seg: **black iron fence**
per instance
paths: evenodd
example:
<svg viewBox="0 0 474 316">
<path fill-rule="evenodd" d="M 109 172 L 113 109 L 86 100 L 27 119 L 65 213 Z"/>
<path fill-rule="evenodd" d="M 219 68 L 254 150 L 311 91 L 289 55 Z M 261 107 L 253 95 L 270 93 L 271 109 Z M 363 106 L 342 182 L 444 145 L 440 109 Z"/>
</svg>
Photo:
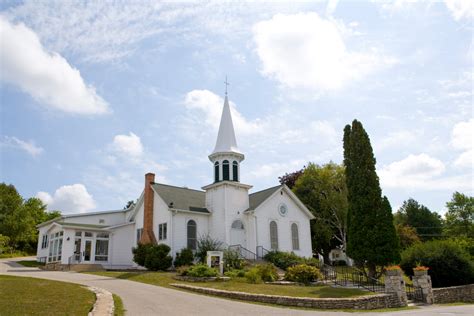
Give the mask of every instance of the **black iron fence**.
<svg viewBox="0 0 474 316">
<path fill-rule="evenodd" d="M 424 297 L 423 292 L 421 287 L 415 286 L 410 284 L 406 284 L 405 287 L 408 301 L 409 300 L 411 300 L 417 302 L 424 302 Z"/>
</svg>

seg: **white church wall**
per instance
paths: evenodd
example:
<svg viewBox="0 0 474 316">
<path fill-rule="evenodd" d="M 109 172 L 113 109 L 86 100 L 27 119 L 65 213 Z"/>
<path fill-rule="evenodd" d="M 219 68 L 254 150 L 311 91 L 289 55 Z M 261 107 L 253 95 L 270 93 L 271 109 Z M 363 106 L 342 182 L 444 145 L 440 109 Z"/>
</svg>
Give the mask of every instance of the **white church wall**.
<svg viewBox="0 0 474 316">
<path fill-rule="evenodd" d="M 37 260 L 40 260 L 40 258 L 43 258 L 48 256 L 49 242 L 49 236 L 48 239 L 48 243 L 47 247 L 42 249 L 42 244 L 43 236 L 48 234 L 47 230 L 51 227 L 50 225 L 46 225 L 46 226 L 41 227 L 40 226 L 38 235 L 37 254 Z"/>
<path fill-rule="evenodd" d="M 135 224 L 131 224 L 114 229 L 110 235 L 109 244 L 109 256 L 108 265 L 111 268 L 117 268 L 121 266 L 129 266 L 133 265 L 133 258 L 132 249 L 135 245 L 135 238 L 130 237 L 136 235 Z"/>
<path fill-rule="evenodd" d="M 153 229 L 155 237 L 159 244 L 164 243 L 171 247 L 172 247 L 171 238 L 171 228 L 170 221 L 171 215 L 168 206 L 162 198 L 155 192 L 154 193 Z M 159 240 L 159 225 L 164 223 L 168 224 L 167 225 L 167 238 L 163 240 Z"/>
<path fill-rule="evenodd" d="M 172 240 L 173 238 L 172 256 L 175 258 L 176 252 L 180 252 L 182 248 L 187 248 L 187 224 L 189 220 L 195 220 L 197 227 L 197 238 L 199 239 L 200 236 L 204 236 L 209 233 L 208 216 L 203 214 L 195 213 L 180 212 L 176 212 L 173 216 L 172 221 L 172 233 L 173 231 Z"/>
<path fill-rule="evenodd" d="M 62 254 L 61 263 L 63 264 L 67 264 L 69 263 L 69 259 L 74 253 L 75 233 L 74 229 L 65 228 L 63 231 L 64 231 L 62 247 Z"/>
<path fill-rule="evenodd" d="M 266 201 L 257 208 L 255 212 L 257 218 L 258 240 L 258 244 L 271 251 L 270 234 L 270 223 L 273 219 L 277 223 L 278 233 L 278 250 L 283 251 L 292 251 L 299 256 L 312 257 L 311 237 L 310 230 L 309 218 L 285 192 L 282 190 Z M 298 226 L 299 246 L 299 250 L 293 249 L 292 245 L 291 224 L 295 222 Z M 281 216 L 278 211 L 279 207 L 282 203 L 286 204 L 288 211 L 286 216 Z"/>
<path fill-rule="evenodd" d="M 136 214 L 134 219 L 135 223 L 134 227 L 135 229 L 133 233 L 134 246 L 135 244 L 136 246 L 139 240 L 137 240 L 137 233 L 136 233 L 138 229 L 143 229 L 143 225 L 144 207 L 144 203 L 141 203 L 141 205 L 138 210 Z"/>
</svg>

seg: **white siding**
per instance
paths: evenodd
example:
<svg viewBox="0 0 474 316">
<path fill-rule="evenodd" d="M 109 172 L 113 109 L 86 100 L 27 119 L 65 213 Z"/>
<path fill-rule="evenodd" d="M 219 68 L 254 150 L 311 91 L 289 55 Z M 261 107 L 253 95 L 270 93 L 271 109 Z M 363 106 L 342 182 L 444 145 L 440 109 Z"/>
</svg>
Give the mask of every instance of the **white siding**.
<svg viewBox="0 0 474 316">
<path fill-rule="evenodd" d="M 205 235 L 209 232 L 208 221 L 209 216 L 197 213 L 177 212 L 173 214 L 172 222 L 173 222 L 172 228 L 173 236 L 172 234 L 173 241 L 172 254 L 174 258 L 177 251 L 178 253 L 182 249 L 187 247 L 187 224 L 189 220 L 194 220 L 197 225 L 197 238 Z"/>
<path fill-rule="evenodd" d="M 101 225 L 112 226 L 121 224 L 126 221 L 126 212 L 108 213 L 103 212 L 105 214 L 91 215 L 77 216 L 71 217 L 67 217 L 62 221 L 69 223 L 90 224 L 97 225 Z M 103 220 L 103 223 L 100 221 Z"/>
<path fill-rule="evenodd" d="M 135 238 L 130 237 L 136 235 L 135 224 L 131 224 L 129 225 L 123 226 L 113 230 L 114 231 L 110 234 L 109 247 L 109 260 L 107 266 L 109 268 L 118 268 L 125 267 L 133 265 L 133 259 L 132 248 L 136 245 L 134 244 Z"/>
</svg>

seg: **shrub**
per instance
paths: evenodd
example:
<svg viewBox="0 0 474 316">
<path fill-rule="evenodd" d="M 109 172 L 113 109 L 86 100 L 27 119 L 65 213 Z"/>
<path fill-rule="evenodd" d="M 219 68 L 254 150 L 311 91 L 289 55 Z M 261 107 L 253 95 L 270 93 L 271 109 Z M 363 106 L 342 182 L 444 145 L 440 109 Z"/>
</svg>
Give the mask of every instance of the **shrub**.
<svg viewBox="0 0 474 316">
<path fill-rule="evenodd" d="M 186 265 L 188 266 L 193 264 L 194 258 L 194 256 L 192 250 L 188 248 L 183 248 L 181 251 L 176 253 L 176 257 L 174 262 L 174 266 L 177 267 L 183 266 Z"/>
<path fill-rule="evenodd" d="M 188 272 L 188 271 L 190 268 L 190 266 L 182 265 L 184 266 L 181 266 L 176 269 L 176 273 L 181 276 L 186 276 Z"/>
<path fill-rule="evenodd" d="M 207 234 L 203 236 L 200 236 L 197 242 L 197 250 L 194 257 L 198 258 L 199 262 L 203 263 L 206 262 L 207 255 L 207 251 L 219 251 L 223 248 L 223 243 L 217 239 L 213 239 L 209 234 Z"/>
<path fill-rule="evenodd" d="M 315 267 L 304 264 L 300 264 L 292 267 L 289 267 L 285 275 L 285 280 L 306 284 L 306 285 L 316 281 L 322 277 L 321 273 L 320 273 L 319 269 L 315 268 Z"/>
<path fill-rule="evenodd" d="M 231 278 L 245 277 L 245 270 L 241 269 L 232 269 L 230 270 L 225 272 L 224 275 Z"/>
<path fill-rule="evenodd" d="M 147 251 L 145 262 L 145 267 L 149 270 L 155 271 L 160 270 L 164 271 L 170 268 L 172 264 L 172 258 L 169 254 L 171 248 L 165 244 L 160 244 L 158 245 L 152 245 Z"/>
<path fill-rule="evenodd" d="M 320 261 L 317 259 L 312 257 L 310 258 L 301 258 L 301 264 L 304 264 L 318 268 L 320 267 Z"/>
<path fill-rule="evenodd" d="M 145 266 L 145 262 L 147 254 L 149 250 L 153 245 L 151 244 L 138 244 L 137 247 L 132 248 L 133 257 L 133 261 L 136 263 L 141 266 Z"/>
<path fill-rule="evenodd" d="M 302 263 L 305 259 L 296 255 L 296 254 L 288 252 L 274 251 L 270 251 L 272 252 L 267 253 L 264 257 L 265 260 L 284 270 L 291 266 Z"/>
<path fill-rule="evenodd" d="M 421 265 L 429 267 L 428 273 L 431 276 L 433 287 L 442 287 L 469 284 L 474 282 L 474 268 L 469 255 L 459 244 L 452 240 L 435 240 L 427 242 L 415 244 L 408 248 L 402 252 L 402 258 L 400 266 L 404 271 L 406 275 L 412 276 L 414 267 Z"/>
<path fill-rule="evenodd" d="M 245 260 L 242 259 L 239 254 L 236 250 L 224 250 L 224 258 L 223 256 L 224 264 L 224 268 L 226 271 L 235 269 L 239 270 L 243 268 L 245 264 Z"/>
<path fill-rule="evenodd" d="M 248 283 L 256 284 L 258 283 L 262 283 L 262 280 L 259 271 L 255 266 L 254 268 L 252 268 L 248 271 L 245 273 L 245 277 Z"/>
<path fill-rule="evenodd" d="M 198 264 L 191 267 L 187 270 L 187 276 L 196 277 L 214 277 L 218 276 L 218 272 L 217 269 L 208 267 L 206 264 Z"/>
</svg>

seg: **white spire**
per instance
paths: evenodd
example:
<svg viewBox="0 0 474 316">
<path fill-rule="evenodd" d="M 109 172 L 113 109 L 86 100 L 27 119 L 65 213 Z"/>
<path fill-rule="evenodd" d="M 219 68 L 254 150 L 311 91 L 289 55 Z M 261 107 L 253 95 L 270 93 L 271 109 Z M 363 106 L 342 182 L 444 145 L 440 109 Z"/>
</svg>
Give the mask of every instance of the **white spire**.
<svg viewBox="0 0 474 316">
<path fill-rule="evenodd" d="M 240 153 L 238 149 L 232 120 L 230 108 L 227 95 L 226 94 L 220 123 L 216 145 L 212 154 L 219 153 L 225 153 L 229 152 Z"/>
</svg>

